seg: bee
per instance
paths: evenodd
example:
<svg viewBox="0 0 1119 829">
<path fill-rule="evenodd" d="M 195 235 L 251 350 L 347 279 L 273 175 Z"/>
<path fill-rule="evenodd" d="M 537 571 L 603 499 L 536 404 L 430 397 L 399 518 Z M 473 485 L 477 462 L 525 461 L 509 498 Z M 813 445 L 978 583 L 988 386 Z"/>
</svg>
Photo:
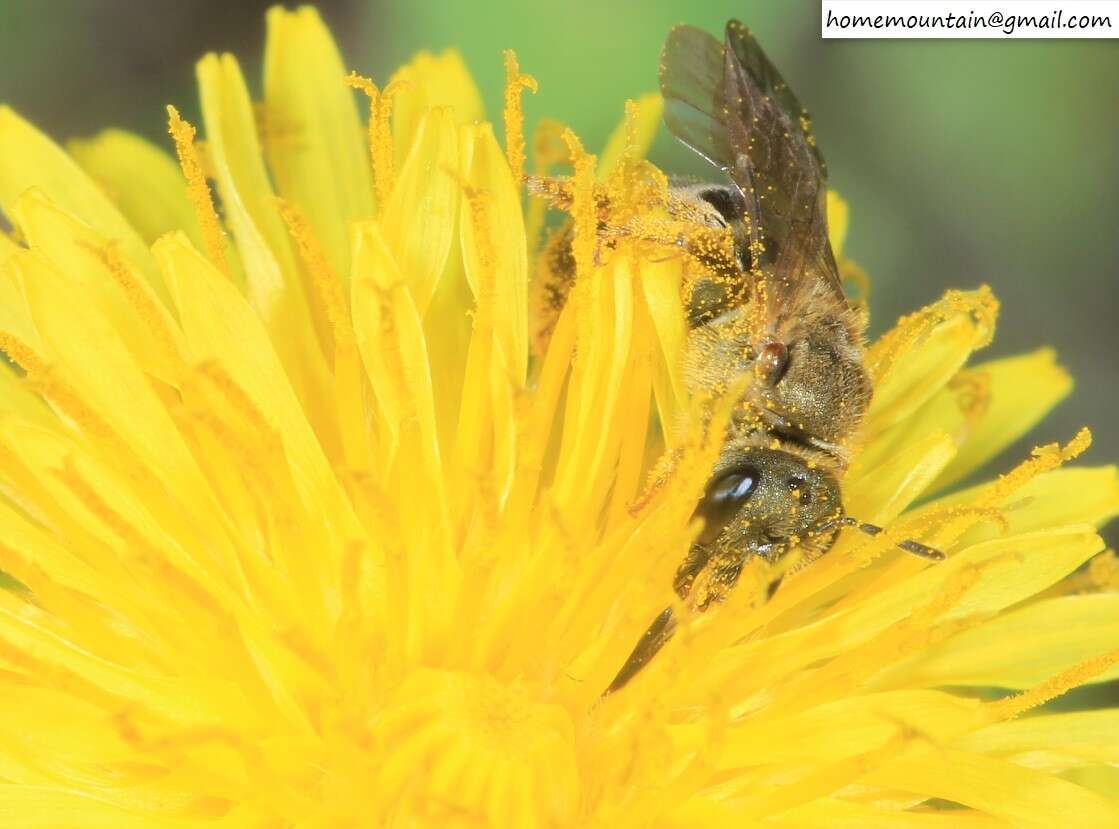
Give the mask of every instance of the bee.
<svg viewBox="0 0 1119 829">
<path fill-rule="evenodd" d="M 703 527 L 676 573 L 672 589 L 689 608 L 699 613 L 728 596 L 751 557 L 777 562 L 796 547 L 804 564 L 828 551 L 843 527 L 856 527 L 872 535 L 882 530 L 845 515 L 840 482 L 850 460 L 848 445 L 857 432 L 872 398 L 872 383 L 864 364 L 865 314 L 855 309 L 845 296 L 826 227 L 826 167 L 811 130 L 811 118 L 744 25 L 734 20 L 727 23 L 722 41 L 691 25 L 671 29 L 662 52 L 660 79 L 666 128 L 679 140 L 722 172 L 724 183 L 672 182 L 665 207 L 670 219 L 730 237 L 729 252 L 709 243 L 710 234 L 678 234 L 670 240 L 700 264 L 698 276 L 687 280 L 683 297 L 688 326 L 682 369 L 689 395 L 720 395 L 745 383 L 708 483 L 695 509 Z M 607 690 L 607 695 L 623 687 L 671 637 L 677 623 L 669 607 L 649 627 Z M 571 233 L 560 232 L 544 252 L 544 265 L 556 273 L 568 262 Z M 911 553 L 938 561 L 944 554 L 909 539 L 898 546 Z M 563 297 L 552 278 L 548 298 L 555 306 Z"/>
</svg>

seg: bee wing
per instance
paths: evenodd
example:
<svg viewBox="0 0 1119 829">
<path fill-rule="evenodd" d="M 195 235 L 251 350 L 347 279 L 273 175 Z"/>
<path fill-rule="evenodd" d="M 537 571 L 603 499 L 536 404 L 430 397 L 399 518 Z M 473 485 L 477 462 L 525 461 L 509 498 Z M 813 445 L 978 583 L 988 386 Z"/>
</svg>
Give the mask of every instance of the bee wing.
<svg viewBox="0 0 1119 829">
<path fill-rule="evenodd" d="M 810 117 L 745 26 L 733 20 L 727 24 L 723 44 L 696 27 L 678 26 L 669 33 L 662 56 L 660 75 L 666 125 L 674 135 L 729 176 L 744 198 L 750 242 L 764 245 L 772 258 L 786 263 L 785 272 L 793 262 L 809 261 L 823 268 L 818 275 L 842 299 L 842 290 L 826 235 L 826 167 L 812 135 Z M 795 287 L 804 271 L 773 286 L 779 292 Z"/>
<path fill-rule="evenodd" d="M 726 122 L 723 113 L 722 93 L 724 69 L 724 49 L 722 44 L 707 32 L 692 26 L 680 25 L 670 29 L 662 53 L 660 71 L 660 83 L 664 106 L 664 120 L 670 131 L 685 144 L 712 164 L 725 172 L 729 172 L 733 157 Z"/>
</svg>

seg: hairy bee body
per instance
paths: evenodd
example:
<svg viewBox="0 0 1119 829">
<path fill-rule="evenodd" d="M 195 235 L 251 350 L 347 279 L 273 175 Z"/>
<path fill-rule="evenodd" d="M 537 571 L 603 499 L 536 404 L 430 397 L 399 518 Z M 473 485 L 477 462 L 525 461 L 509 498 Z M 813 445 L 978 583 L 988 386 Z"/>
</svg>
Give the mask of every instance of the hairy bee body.
<svg viewBox="0 0 1119 829">
<path fill-rule="evenodd" d="M 796 549 L 802 564 L 828 551 L 841 527 L 854 526 L 872 534 L 881 530 L 845 516 L 840 483 L 873 392 L 863 353 L 864 314 L 846 300 L 827 232 L 825 165 L 811 133 L 811 120 L 744 25 L 730 20 L 722 42 L 695 27 L 679 26 L 668 34 L 659 71 L 667 126 L 677 138 L 720 170 L 730 183 L 671 181 L 665 201 L 665 227 L 610 227 L 608 233 L 673 246 L 689 259 L 682 298 L 688 329 L 681 370 L 689 395 L 708 400 L 742 388 L 705 491 L 695 509 L 703 527 L 677 572 L 672 587 L 692 612 L 702 612 L 727 597 L 751 557 L 777 562 Z M 574 281 L 573 228 L 569 223 L 551 236 L 539 261 L 534 298 L 538 349 L 546 342 Z M 646 664 L 675 631 L 674 611 L 666 608 L 642 638 L 606 693 L 618 690 Z M 561 188 L 530 181 L 530 188 L 566 208 Z M 912 540 L 898 545 L 910 552 L 937 560 L 943 555 Z"/>
</svg>

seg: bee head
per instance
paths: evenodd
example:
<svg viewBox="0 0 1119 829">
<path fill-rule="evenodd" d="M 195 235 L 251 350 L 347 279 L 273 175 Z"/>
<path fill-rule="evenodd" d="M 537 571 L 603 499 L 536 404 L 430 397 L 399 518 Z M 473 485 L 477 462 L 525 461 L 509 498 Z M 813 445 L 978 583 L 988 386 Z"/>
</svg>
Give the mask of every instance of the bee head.
<svg viewBox="0 0 1119 829">
<path fill-rule="evenodd" d="M 696 510 L 696 515 L 705 522 L 696 543 L 709 550 L 733 549 L 774 559 L 779 558 L 794 541 L 813 544 L 817 529 L 843 513 L 839 483 L 833 474 L 790 452 L 762 447 L 727 448 L 716 467 Z"/>
</svg>

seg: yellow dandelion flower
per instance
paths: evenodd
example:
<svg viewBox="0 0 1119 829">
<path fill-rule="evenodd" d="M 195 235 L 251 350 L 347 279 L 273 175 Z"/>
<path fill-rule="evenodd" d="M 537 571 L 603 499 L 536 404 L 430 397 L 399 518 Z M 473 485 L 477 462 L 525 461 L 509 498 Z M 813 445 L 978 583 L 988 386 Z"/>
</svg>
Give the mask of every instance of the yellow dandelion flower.
<svg viewBox="0 0 1119 829">
<path fill-rule="evenodd" d="M 1119 824 L 1119 709 L 1052 713 L 1042 705 L 1073 686 L 1119 677 L 1117 567 L 1094 530 L 1119 510 L 1119 485 L 1114 468 L 1061 468 L 1088 440 L 1043 448 L 1005 477 L 958 492 L 950 489 L 1037 422 L 1071 387 L 1049 351 L 967 366 L 991 336 L 997 304 L 986 290 L 954 294 L 902 321 L 867 354 L 877 393 L 843 492 L 852 514 L 887 527 L 876 539 L 851 533 L 766 600 L 763 568 L 751 565 L 726 603 L 681 622 L 677 634 L 625 689 L 602 695 L 641 632 L 671 597 L 672 574 L 697 529 L 689 520 L 713 452 L 701 428 L 658 427 L 692 420 L 676 365 L 683 338 L 679 263 L 623 244 L 608 257 L 594 253 L 594 187 L 608 179 L 626 210 L 657 177 L 637 162 L 659 113 L 659 101 L 643 99 L 598 166 L 568 132 L 560 154 L 572 160 L 578 279 L 540 359 L 530 357 L 529 249 L 538 239 L 518 177 L 550 163 L 532 150 L 549 142 L 522 133 L 516 95 L 533 84 L 509 57 L 508 146 L 500 146 L 459 57 L 422 55 L 383 89 L 353 74 L 371 111 L 364 124 L 339 53 L 314 10 L 269 12 L 262 102 L 254 102 L 234 57 L 210 55 L 198 64 L 205 144 L 174 111 L 170 122 L 179 159 L 128 134 L 112 131 L 63 151 L 14 112 L 0 108 L 0 204 L 16 231 L 0 242 L 0 540 L 0 792 L 0 827 L 718 827 L 1113 827 Z M 667 486 L 643 486 L 667 440 L 682 458 Z M 912 536 L 948 553 L 939 565 L 903 554 L 891 545 Z"/>
</svg>

